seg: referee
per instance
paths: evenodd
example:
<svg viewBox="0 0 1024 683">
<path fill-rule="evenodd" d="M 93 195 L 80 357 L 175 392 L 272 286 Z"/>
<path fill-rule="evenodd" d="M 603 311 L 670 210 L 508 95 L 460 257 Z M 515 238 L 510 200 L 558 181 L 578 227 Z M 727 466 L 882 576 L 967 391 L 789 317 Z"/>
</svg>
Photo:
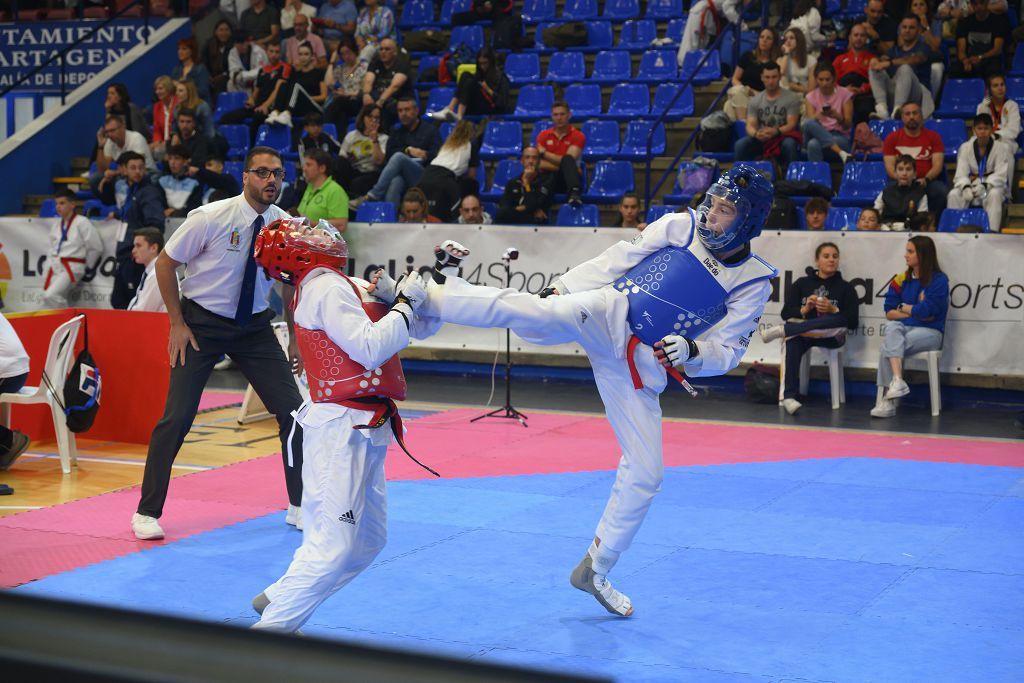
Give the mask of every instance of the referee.
<svg viewBox="0 0 1024 683">
<path fill-rule="evenodd" d="M 273 148 L 257 147 L 250 150 L 245 160 L 242 195 L 208 204 L 192 211 L 168 241 L 156 264 L 157 282 L 170 319 L 169 352 L 171 375 L 164 415 L 154 429 L 147 456 L 140 503 L 131 523 L 136 538 L 144 540 L 164 538 L 159 522 L 168 490 L 173 461 L 192 425 L 203 390 L 215 363 L 225 354 L 235 362 L 279 424 L 289 503 L 289 519 L 295 519 L 301 502 L 302 432 L 290 414 L 302 404 L 288 361 L 270 325 L 275 313 L 267 306 L 272 283 L 258 267 L 253 255 L 255 239 L 262 227 L 289 214 L 273 204 L 285 173 L 280 155 Z M 186 263 L 186 274 L 179 291 L 175 270 Z"/>
</svg>

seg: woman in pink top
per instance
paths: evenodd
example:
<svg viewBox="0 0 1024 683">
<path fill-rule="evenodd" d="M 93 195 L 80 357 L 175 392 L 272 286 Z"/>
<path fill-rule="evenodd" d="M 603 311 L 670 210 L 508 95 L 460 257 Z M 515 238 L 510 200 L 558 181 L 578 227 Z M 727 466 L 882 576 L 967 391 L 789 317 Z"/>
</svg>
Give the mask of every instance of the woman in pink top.
<svg viewBox="0 0 1024 683">
<path fill-rule="evenodd" d="M 836 75 L 833 66 L 827 62 L 817 64 L 814 74 L 817 87 L 806 95 L 806 118 L 802 126 L 806 154 L 809 161 L 823 161 L 825 150 L 830 150 L 845 163 L 850 159 L 849 146 L 850 129 L 853 115 L 853 106 L 852 95 L 847 88 L 836 88 Z"/>
</svg>

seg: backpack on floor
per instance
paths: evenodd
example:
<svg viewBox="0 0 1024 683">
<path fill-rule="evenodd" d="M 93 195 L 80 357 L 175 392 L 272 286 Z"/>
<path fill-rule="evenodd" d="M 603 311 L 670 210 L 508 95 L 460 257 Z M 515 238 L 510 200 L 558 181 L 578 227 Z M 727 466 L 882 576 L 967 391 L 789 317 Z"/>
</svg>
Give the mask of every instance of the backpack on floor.
<svg viewBox="0 0 1024 683">
<path fill-rule="evenodd" d="M 744 389 L 749 399 L 755 403 L 770 404 L 778 403 L 781 383 L 779 369 L 755 362 L 747 371 L 744 378 Z"/>
</svg>

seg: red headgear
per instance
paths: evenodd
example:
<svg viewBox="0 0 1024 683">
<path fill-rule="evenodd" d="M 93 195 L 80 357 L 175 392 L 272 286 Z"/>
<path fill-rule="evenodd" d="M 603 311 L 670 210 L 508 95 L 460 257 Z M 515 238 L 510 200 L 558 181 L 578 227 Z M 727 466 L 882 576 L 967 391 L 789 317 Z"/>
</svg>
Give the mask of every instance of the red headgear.
<svg viewBox="0 0 1024 683">
<path fill-rule="evenodd" d="M 298 284 L 306 273 L 319 266 L 323 266 L 341 270 L 347 262 L 347 246 L 340 232 L 323 219 L 316 227 L 311 227 L 305 218 L 278 219 L 260 230 L 254 249 L 254 256 L 258 264 L 264 268 L 269 277 L 290 285 Z"/>
</svg>

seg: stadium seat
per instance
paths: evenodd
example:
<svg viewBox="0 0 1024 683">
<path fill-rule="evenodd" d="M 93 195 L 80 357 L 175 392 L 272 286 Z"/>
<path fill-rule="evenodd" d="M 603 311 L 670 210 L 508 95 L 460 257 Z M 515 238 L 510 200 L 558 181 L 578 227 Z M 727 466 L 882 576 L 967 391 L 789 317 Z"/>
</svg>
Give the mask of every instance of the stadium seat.
<svg viewBox="0 0 1024 683">
<path fill-rule="evenodd" d="M 586 144 L 583 151 L 583 158 L 588 161 L 603 158 L 609 158 L 618 154 L 620 149 L 619 126 L 617 122 L 609 120 L 591 120 L 583 123 L 582 130 L 586 138 Z"/>
<path fill-rule="evenodd" d="M 648 115 L 650 106 L 649 97 L 649 90 L 647 84 L 633 83 L 620 83 L 613 88 L 606 117 L 621 120 L 627 120 Z"/>
<path fill-rule="evenodd" d="M 985 96 L 985 82 L 979 78 L 970 78 L 966 79 L 949 79 L 943 89 L 941 99 L 932 116 L 951 118 L 970 118 L 975 115 L 978 105 Z"/>
<path fill-rule="evenodd" d="M 584 197 L 586 201 L 605 203 L 611 203 L 620 201 L 624 193 L 635 189 L 633 164 L 628 161 L 612 161 L 598 161 L 595 167 L 594 176 Z"/>
<path fill-rule="evenodd" d="M 355 220 L 358 222 L 375 223 L 393 223 L 397 221 L 396 206 L 390 202 L 373 202 L 369 201 L 363 203 L 358 207 Z"/>
<path fill-rule="evenodd" d="M 43 200 L 40 206 L 39 215 L 40 218 L 49 218 L 57 216 L 56 201 L 54 198 L 48 198 Z"/>
<path fill-rule="evenodd" d="M 636 80 L 658 83 L 675 80 L 677 76 L 676 53 L 671 50 L 648 50 L 642 55 Z"/>
<path fill-rule="evenodd" d="M 565 0 L 562 11 L 561 18 L 563 21 L 576 20 L 585 20 L 596 19 L 598 16 L 598 4 L 597 0 Z"/>
<path fill-rule="evenodd" d="M 695 73 L 693 83 L 699 85 L 705 85 L 719 79 L 722 75 L 720 58 L 718 52 L 711 52 L 706 62 L 697 70 L 697 66 L 706 51 L 699 50 L 690 52 L 685 55 L 681 72 L 679 77 L 685 80 Z"/>
<path fill-rule="evenodd" d="M 333 123 L 324 123 L 322 126 L 322 132 L 341 142 L 342 138 L 338 136 L 337 126 Z"/>
<path fill-rule="evenodd" d="M 505 72 L 511 84 L 519 85 L 541 81 L 541 69 L 539 55 L 533 52 L 525 52 L 521 53 L 511 53 L 506 57 Z"/>
<path fill-rule="evenodd" d="M 442 122 L 439 127 L 439 133 L 442 140 L 446 140 L 454 129 L 456 124 L 451 122 Z"/>
<path fill-rule="evenodd" d="M 522 12 L 523 21 L 528 24 L 535 24 L 554 20 L 556 15 L 556 5 L 555 0 L 524 0 Z"/>
<path fill-rule="evenodd" d="M 585 80 L 586 76 L 584 56 L 581 52 L 557 52 L 551 55 L 545 80 L 556 83 L 563 84 L 573 83 Z"/>
<path fill-rule="evenodd" d="M 223 92 L 218 95 L 217 102 L 217 106 L 213 116 L 215 124 L 219 122 L 222 115 L 226 112 L 244 108 L 246 100 L 246 92 Z"/>
<path fill-rule="evenodd" d="M 828 212 L 824 227 L 826 231 L 853 231 L 857 230 L 857 223 L 862 207 L 831 207 Z"/>
<path fill-rule="evenodd" d="M 522 124 L 518 121 L 496 121 L 492 120 L 487 123 L 482 144 L 479 153 L 482 158 L 501 158 L 511 156 L 519 157 L 522 152 Z"/>
<path fill-rule="evenodd" d="M 1007 92 L 1007 97 L 1016 101 L 1018 105 L 1024 108 L 1024 77 L 1018 77 L 1014 78 L 1006 78 Z"/>
<path fill-rule="evenodd" d="M 441 26 L 446 27 L 451 26 L 452 19 L 452 15 L 456 13 L 466 12 L 472 10 L 472 0 L 443 0 L 439 15 L 438 22 Z"/>
<path fill-rule="evenodd" d="M 621 30 L 617 48 L 636 51 L 641 50 L 646 50 L 657 37 L 657 29 L 656 22 L 651 19 L 632 19 L 625 22 Z"/>
<path fill-rule="evenodd" d="M 567 204 L 563 204 L 559 209 L 555 218 L 554 225 L 572 227 L 600 227 L 600 212 L 598 206 L 591 204 L 587 204 L 577 207 Z"/>
<path fill-rule="evenodd" d="M 468 26 L 457 26 L 452 28 L 449 49 L 452 50 L 460 44 L 465 44 L 475 53 L 479 51 L 484 45 L 484 34 L 483 27 L 478 25 L 470 25 Z"/>
<path fill-rule="evenodd" d="M 786 175 L 787 180 L 797 181 L 804 180 L 823 185 L 831 189 L 832 185 L 831 172 L 829 163 L 824 161 L 812 162 L 797 161 L 789 164 Z"/>
<path fill-rule="evenodd" d="M 864 16 L 867 2 L 867 0 L 848 0 L 847 5 L 845 10 L 841 10 L 836 16 L 844 20 L 855 20 Z"/>
<path fill-rule="evenodd" d="M 686 17 L 670 19 L 667 26 L 665 37 L 670 39 L 677 47 L 682 41 L 682 37 L 685 29 Z"/>
<path fill-rule="evenodd" d="M 432 0 L 406 0 L 403 4 L 401 15 L 398 25 L 402 29 L 406 30 L 429 26 L 434 23 L 434 4 Z"/>
<path fill-rule="evenodd" d="M 768 178 L 774 181 L 775 179 L 775 166 L 772 161 L 764 160 L 755 160 L 751 161 L 745 161 L 744 163 L 766 174 Z"/>
<path fill-rule="evenodd" d="M 222 125 L 217 128 L 218 132 L 224 136 L 228 143 L 229 148 L 226 155 L 230 159 L 244 158 L 250 147 L 250 128 L 246 125 L 239 124 L 237 125 Z"/>
<path fill-rule="evenodd" d="M 893 119 L 881 120 L 872 119 L 868 123 L 869 127 L 883 142 L 888 135 L 902 127 L 902 121 Z"/>
<path fill-rule="evenodd" d="M 531 137 L 531 145 L 536 147 L 538 135 L 545 130 L 552 128 L 554 124 L 550 118 L 539 120 L 534 122 Z"/>
<path fill-rule="evenodd" d="M 877 195 L 884 189 L 888 179 L 883 162 L 870 161 L 866 162 L 856 162 L 845 165 L 838 193 L 832 202 L 833 206 L 866 206 L 872 203 Z"/>
<path fill-rule="evenodd" d="M 647 4 L 645 17 L 653 19 L 670 20 L 680 17 L 684 15 L 682 0 L 648 0 Z"/>
<path fill-rule="evenodd" d="M 564 98 L 575 118 L 582 119 L 592 116 L 598 116 L 602 114 L 601 104 L 602 100 L 601 87 L 595 83 L 569 85 L 564 92 Z"/>
<path fill-rule="evenodd" d="M 264 124 L 259 125 L 254 143 L 257 146 L 267 146 L 278 150 L 283 154 L 290 151 L 291 147 L 291 128 L 287 126 L 278 124 Z"/>
<path fill-rule="evenodd" d="M 83 213 L 86 217 L 104 219 L 111 214 L 118 215 L 118 208 L 116 204 L 108 205 L 101 200 L 97 199 L 89 199 L 84 202 L 83 207 Z"/>
<path fill-rule="evenodd" d="M 647 159 L 653 156 L 659 156 L 665 153 L 666 141 L 664 125 L 660 124 L 655 128 L 651 143 L 650 153 L 648 153 L 647 146 L 648 136 L 654 121 L 634 120 L 628 123 L 622 146 L 619 152 L 618 158 L 637 160 Z"/>
<path fill-rule="evenodd" d="M 727 72 L 731 72 L 735 65 L 733 61 L 733 55 L 734 35 L 732 31 L 727 31 L 723 37 L 719 51 L 722 63 L 726 68 Z M 752 31 L 742 31 L 740 38 L 740 43 L 739 56 L 755 48 L 757 42 L 758 34 Z"/>
<path fill-rule="evenodd" d="M 960 225 L 968 224 L 975 225 L 982 227 L 985 232 L 991 232 L 988 216 L 985 210 L 980 208 L 956 209 L 947 208 L 943 212 L 939 219 L 937 228 L 938 232 L 955 232 Z"/>
<path fill-rule="evenodd" d="M 632 74 L 631 58 L 629 51 L 615 50 L 600 51 L 596 56 L 592 73 L 589 80 L 593 82 L 611 84 L 630 81 Z"/>
<path fill-rule="evenodd" d="M 675 83 L 661 83 L 656 88 L 653 102 L 650 113 L 654 116 L 660 116 L 668 107 L 682 86 Z M 691 88 L 686 88 L 682 95 L 672 105 L 665 119 L 669 121 L 677 121 L 694 114 L 694 96 Z"/>
<path fill-rule="evenodd" d="M 925 128 L 932 130 L 939 134 L 944 144 L 945 150 L 945 157 L 947 161 L 955 158 L 960 146 L 968 140 L 968 134 L 965 122 L 961 119 L 939 119 L 933 118 L 925 121 Z"/>
<path fill-rule="evenodd" d="M 554 101 L 554 91 L 551 85 L 524 85 L 520 89 L 513 117 L 529 120 L 550 116 L 552 105 Z"/>
<path fill-rule="evenodd" d="M 434 69 L 436 74 L 436 70 L 439 66 L 441 57 L 440 55 L 422 55 L 419 59 L 419 63 L 417 68 L 416 83 L 417 87 L 424 86 L 428 86 L 432 84 L 436 84 L 436 76 L 432 79 L 424 78 L 424 73 L 429 69 Z"/>
<path fill-rule="evenodd" d="M 675 206 L 667 205 L 652 205 L 647 209 L 646 222 L 650 224 L 668 214 L 677 212 L 677 208 Z"/>
<path fill-rule="evenodd" d="M 1008 72 L 1008 76 L 1015 77 L 1020 77 L 1024 76 L 1024 51 L 1018 49 L 1014 54 L 1013 60 L 1010 68 Z"/>
<path fill-rule="evenodd" d="M 447 106 L 451 100 L 455 93 L 455 88 L 450 86 L 438 86 L 430 89 L 425 109 L 420 113 L 424 118 L 430 113 L 438 111 Z"/>
<path fill-rule="evenodd" d="M 603 10 L 602 17 L 607 19 L 616 20 L 625 20 L 635 18 L 640 16 L 640 8 L 638 0 L 605 0 Z"/>
<path fill-rule="evenodd" d="M 605 21 L 585 21 L 587 33 L 587 42 L 581 51 L 590 52 L 611 49 L 613 45 L 613 31 L 611 22 Z"/>
<path fill-rule="evenodd" d="M 224 165 L 224 173 L 234 177 L 238 182 L 241 187 L 243 180 L 242 176 L 244 171 L 244 162 L 240 161 L 226 161 Z"/>
<path fill-rule="evenodd" d="M 511 180 L 518 177 L 522 174 L 523 168 L 519 159 L 503 159 L 498 162 L 495 168 L 493 180 L 489 189 L 482 193 L 483 198 L 499 200 L 503 193 L 505 185 Z"/>
</svg>

